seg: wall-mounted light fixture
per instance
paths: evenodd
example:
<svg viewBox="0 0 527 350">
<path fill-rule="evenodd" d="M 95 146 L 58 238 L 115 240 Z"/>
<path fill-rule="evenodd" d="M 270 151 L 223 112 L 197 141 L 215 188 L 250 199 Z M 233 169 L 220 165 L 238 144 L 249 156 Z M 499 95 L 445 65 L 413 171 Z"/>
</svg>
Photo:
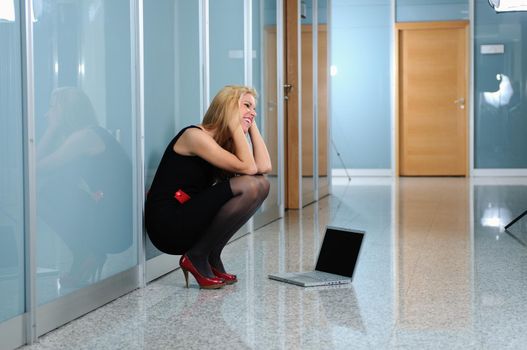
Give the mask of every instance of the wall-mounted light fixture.
<svg viewBox="0 0 527 350">
<path fill-rule="evenodd" d="M 493 7 L 495 11 L 499 13 L 504 12 L 527 11 L 527 0 L 488 0 L 491 7 Z"/>
<path fill-rule="evenodd" d="M 15 20 L 15 15 L 14 0 L 0 0 L 0 22 L 6 21 L 9 22 L 14 22 Z"/>
</svg>

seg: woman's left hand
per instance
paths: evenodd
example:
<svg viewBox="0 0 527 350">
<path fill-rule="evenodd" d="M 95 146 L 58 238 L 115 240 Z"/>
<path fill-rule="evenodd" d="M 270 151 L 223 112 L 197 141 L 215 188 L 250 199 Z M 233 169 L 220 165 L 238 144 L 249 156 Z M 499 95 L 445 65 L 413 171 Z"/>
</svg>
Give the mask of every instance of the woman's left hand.
<svg viewBox="0 0 527 350">
<path fill-rule="evenodd" d="M 257 168 L 257 173 L 262 174 L 269 173 L 272 169 L 272 165 L 268 150 L 262 137 L 256 123 L 253 119 L 253 122 L 249 128 L 248 131 L 251 141 L 253 149 L 253 153 L 255 161 Z"/>
</svg>

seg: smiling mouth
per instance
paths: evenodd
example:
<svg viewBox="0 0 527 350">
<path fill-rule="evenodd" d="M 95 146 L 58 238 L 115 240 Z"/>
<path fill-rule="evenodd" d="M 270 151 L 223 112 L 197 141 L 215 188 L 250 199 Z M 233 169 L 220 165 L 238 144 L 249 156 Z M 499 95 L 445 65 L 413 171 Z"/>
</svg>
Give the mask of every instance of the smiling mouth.
<svg viewBox="0 0 527 350">
<path fill-rule="evenodd" d="M 252 123 L 252 119 L 248 118 L 243 118 L 243 119 L 247 125 L 251 125 Z"/>
</svg>

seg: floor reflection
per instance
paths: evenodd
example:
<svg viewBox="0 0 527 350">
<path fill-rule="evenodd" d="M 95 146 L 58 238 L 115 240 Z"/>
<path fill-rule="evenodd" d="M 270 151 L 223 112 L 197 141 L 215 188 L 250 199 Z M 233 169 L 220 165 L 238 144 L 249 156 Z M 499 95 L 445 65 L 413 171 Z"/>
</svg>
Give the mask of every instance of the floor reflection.
<svg viewBox="0 0 527 350">
<path fill-rule="evenodd" d="M 431 329 L 436 330 L 453 330 L 466 327 L 470 324 L 471 294 L 471 236 L 469 228 L 469 188 L 466 179 L 405 179 L 400 180 L 398 186 L 398 220 L 395 253 L 397 262 L 396 275 L 398 298 L 398 328 L 409 330 Z"/>
</svg>

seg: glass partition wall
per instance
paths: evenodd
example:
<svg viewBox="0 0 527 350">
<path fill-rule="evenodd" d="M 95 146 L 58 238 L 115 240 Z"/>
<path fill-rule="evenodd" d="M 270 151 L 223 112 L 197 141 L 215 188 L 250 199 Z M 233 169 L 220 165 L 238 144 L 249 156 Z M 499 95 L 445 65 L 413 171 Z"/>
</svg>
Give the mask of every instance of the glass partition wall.
<svg viewBox="0 0 527 350">
<path fill-rule="evenodd" d="M 527 48 L 525 38 L 527 34 L 527 12 L 497 13 L 483 1 L 477 0 L 474 17 L 474 167 L 480 171 L 496 172 L 500 169 L 508 169 L 511 174 L 519 174 L 527 168 L 527 140 L 525 136 L 527 129 Z"/>
<path fill-rule="evenodd" d="M 279 95 L 278 82 L 279 67 L 278 56 L 282 54 L 280 49 L 277 54 L 277 48 L 282 46 L 277 39 L 277 0 L 252 0 L 252 28 L 254 28 L 252 38 L 252 86 L 257 90 L 258 94 L 256 123 L 266 143 L 271 158 L 273 170 L 266 176 L 271 185 L 268 197 L 259 209 L 254 217 L 254 230 L 281 216 L 281 182 L 281 165 L 279 151 L 281 147 L 280 136 L 281 129 L 279 125 L 283 119 L 282 113 L 283 105 L 282 99 Z"/>
<path fill-rule="evenodd" d="M 282 134 L 282 114 L 277 91 L 278 58 L 277 17 L 282 8 L 272 1 L 211 2 L 207 1 L 161 0 L 154 3 L 137 0 L 117 0 L 111 1 L 9 0 L 0 2 L 0 145 L 0 287 L 0 336 L 2 348 L 13 349 L 110 301 L 177 267 L 177 257 L 162 254 L 148 241 L 142 226 L 143 201 L 165 147 L 178 130 L 187 125 L 201 123 L 209 90 L 213 94 L 225 84 L 251 84 L 260 92 L 257 122 L 266 141 L 277 143 L 277 135 Z M 257 228 L 279 217 L 282 204 L 280 185 L 282 181 L 278 158 L 283 154 L 279 143 L 272 146 L 272 159 L 277 165 L 269 176 L 273 184 L 270 196 L 252 221 Z M 265 39 L 264 28 L 275 26 L 274 40 Z M 146 269 L 141 265 L 146 257 Z"/>
<path fill-rule="evenodd" d="M 301 190 L 302 206 L 306 206 L 316 200 L 316 184 L 315 177 L 317 158 L 315 154 L 317 139 L 314 134 L 315 118 L 315 99 L 316 79 L 313 79 L 316 69 L 314 55 L 316 44 L 315 40 L 317 35 L 312 35 L 316 26 L 316 21 L 313 17 L 314 12 L 313 7 L 315 1 L 311 0 L 301 0 L 300 12 L 301 34 L 299 37 L 299 56 L 301 76 L 300 78 L 301 84 L 300 92 L 301 96 L 301 104 L 300 108 L 301 120 L 301 136 L 300 140 L 301 152 Z"/>
<path fill-rule="evenodd" d="M 327 68 L 328 62 L 327 20 L 328 0 L 300 0 L 300 13 L 299 60 L 301 75 L 300 79 L 301 83 L 300 93 L 301 97 L 300 111 L 301 115 L 301 189 L 302 197 L 301 205 L 305 206 L 315 201 L 329 193 L 328 131 L 328 72 Z"/>
<path fill-rule="evenodd" d="M 23 168 L 22 81 L 20 24 L 21 20 L 20 5 L 18 0 L 9 3 L 8 7 L 0 8 L 0 78 L 0 255 L 0 337 L 2 346 L 14 348 L 22 342 L 22 316 L 26 310 L 24 281 L 25 275 L 24 248 L 25 244 L 24 229 L 24 183 Z"/>
<path fill-rule="evenodd" d="M 209 87 L 209 103 L 222 87 L 226 85 L 243 85 L 245 82 L 245 58 L 244 51 L 245 47 L 244 34 L 244 29 L 245 9 L 244 0 L 213 0 L 209 2 L 209 26 L 208 30 L 209 36 Z"/>
<path fill-rule="evenodd" d="M 36 293 L 36 301 L 42 311 L 37 320 L 37 332 L 41 334 L 89 310 L 101 301 L 85 297 L 87 287 L 104 288 L 104 281 L 112 277 L 126 278 L 128 282 L 110 289 L 118 294 L 137 287 L 137 237 L 138 228 L 137 177 L 134 171 L 137 167 L 136 116 L 134 112 L 134 82 L 131 22 L 131 8 L 129 0 L 117 0 L 109 2 L 91 1 L 66 2 L 58 0 L 44 2 L 34 1 L 32 22 L 34 83 L 32 87 L 34 96 L 34 126 L 36 145 Z"/>
</svg>

